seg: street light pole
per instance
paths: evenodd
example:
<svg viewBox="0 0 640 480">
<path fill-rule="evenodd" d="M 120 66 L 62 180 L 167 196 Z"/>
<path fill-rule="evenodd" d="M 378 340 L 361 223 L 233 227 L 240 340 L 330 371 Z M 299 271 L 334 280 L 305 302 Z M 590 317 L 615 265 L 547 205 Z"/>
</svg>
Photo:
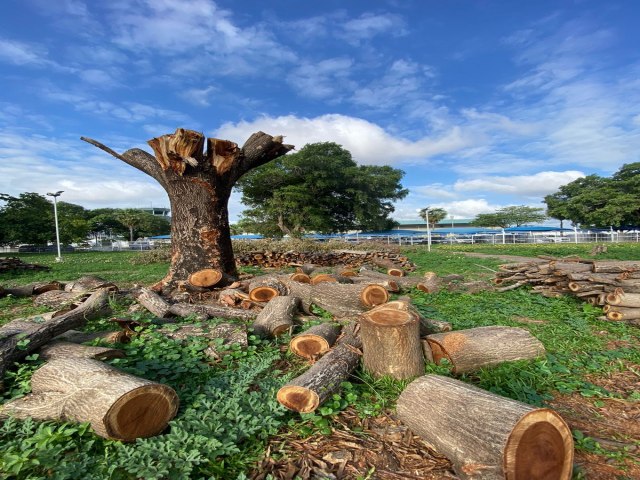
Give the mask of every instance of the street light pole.
<svg viewBox="0 0 640 480">
<path fill-rule="evenodd" d="M 56 235 L 57 253 L 56 262 L 62 262 L 60 242 L 59 227 L 57 209 L 57 197 L 61 195 L 64 191 L 59 191 L 55 193 L 48 193 L 45 195 L 53 197 L 54 203 L 54 215 Z"/>
</svg>

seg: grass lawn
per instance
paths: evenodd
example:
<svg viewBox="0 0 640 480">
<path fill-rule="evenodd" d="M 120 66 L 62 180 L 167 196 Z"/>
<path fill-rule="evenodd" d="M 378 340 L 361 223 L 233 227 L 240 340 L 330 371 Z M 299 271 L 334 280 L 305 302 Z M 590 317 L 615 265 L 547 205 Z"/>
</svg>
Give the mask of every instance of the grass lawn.
<svg viewBox="0 0 640 480">
<path fill-rule="evenodd" d="M 112 479 L 211 478 L 268 478 L 284 478 L 284 471 L 302 472 L 309 458 L 349 437 L 354 459 L 358 448 L 367 449 L 365 467 L 348 462 L 341 478 L 386 478 L 382 454 L 374 454 L 366 442 L 378 436 L 373 426 L 392 417 L 395 400 L 406 384 L 388 379 L 374 380 L 359 369 L 341 392 L 313 414 L 301 415 L 286 411 L 275 401 L 275 391 L 290 378 L 307 367 L 287 353 L 288 334 L 275 341 L 261 341 L 251 336 L 248 349 L 229 348 L 222 360 L 214 362 L 204 356 L 205 342 L 195 337 L 181 346 L 150 329 L 123 347 L 128 357 L 110 362 L 128 372 L 172 386 L 181 398 L 180 412 L 164 435 L 127 444 L 102 439 L 94 435 L 86 424 L 7 420 L 0 425 L 0 478 L 108 478 Z M 486 325 L 505 325 L 526 328 L 542 341 L 547 350 L 546 358 L 505 364 L 462 376 L 462 380 L 525 403 L 556 408 L 573 429 L 576 446 L 575 478 L 611 479 L 640 478 L 640 440 L 640 328 L 598 320 L 601 311 L 569 297 L 552 299 L 531 294 L 526 288 L 499 293 L 486 289 L 480 293 L 448 292 L 426 294 L 415 290 L 410 293 L 415 305 L 427 316 L 451 322 L 455 330 Z M 167 263 L 139 264 L 140 252 L 70 253 L 58 265 L 53 255 L 19 255 L 25 261 L 49 265 L 53 270 L 0 276 L 0 285 L 17 285 L 39 280 L 71 280 L 90 273 L 124 286 L 155 283 L 166 273 Z M 434 271 L 441 275 L 459 273 L 472 280 L 489 281 L 502 259 L 469 257 L 459 254 L 460 250 L 501 255 L 588 255 L 593 245 L 474 245 L 438 246 L 430 253 L 423 247 L 407 248 L 407 253 L 418 266 L 418 273 Z M 29 392 L 30 375 L 42 362 L 33 354 L 29 360 L 6 374 L 4 400 Z M 28 313 L 37 313 L 29 299 L 0 298 L 0 323 Z M 640 259 L 640 246 L 612 244 L 601 258 Z M 449 375 L 447 367 L 430 365 L 426 371 Z M 106 329 L 107 320 L 94 321 L 89 329 Z M 128 304 L 113 302 L 117 313 L 123 314 Z M 432 459 L 432 452 L 424 451 L 419 454 Z"/>
</svg>

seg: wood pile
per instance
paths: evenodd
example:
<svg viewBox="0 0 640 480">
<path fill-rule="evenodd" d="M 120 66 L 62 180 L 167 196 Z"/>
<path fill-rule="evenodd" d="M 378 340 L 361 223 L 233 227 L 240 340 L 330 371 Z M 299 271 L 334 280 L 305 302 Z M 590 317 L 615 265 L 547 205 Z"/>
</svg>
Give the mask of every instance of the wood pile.
<svg viewBox="0 0 640 480">
<path fill-rule="evenodd" d="M 527 285 L 531 287 L 533 292 L 549 297 L 558 297 L 564 295 L 572 295 L 592 305 L 603 307 L 604 318 L 613 321 L 626 321 L 640 326 L 640 261 L 592 260 L 576 258 L 566 258 L 564 259 L 553 259 L 543 263 L 534 261 L 501 265 L 494 280 L 498 291 L 506 291 Z"/>
<path fill-rule="evenodd" d="M 306 264 L 312 264 L 318 266 L 339 266 L 359 267 L 365 264 L 385 264 L 391 268 L 409 271 L 414 271 L 416 267 L 406 256 L 392 252 L 375 252 L 351 250 L 338 250 L 327 252 L 300 252 L 290 251 L 286 252 L 268 251 L 242 253 L 236 254 L 236 264 L 243 266 L 254 266 L 264 268 L 281 268 Z"/>
<path fill-rule="evenodd" d="M 24 262 L 19 258 L 15 257 L 0 257 L 0 274 L 9 272 L 18 271 L 23 271 L 27 270 L 29 271 L 46 270 L 46 271 L 50 270 L 50 267 L 35 264 L 31 264 Z"/>
</svg>

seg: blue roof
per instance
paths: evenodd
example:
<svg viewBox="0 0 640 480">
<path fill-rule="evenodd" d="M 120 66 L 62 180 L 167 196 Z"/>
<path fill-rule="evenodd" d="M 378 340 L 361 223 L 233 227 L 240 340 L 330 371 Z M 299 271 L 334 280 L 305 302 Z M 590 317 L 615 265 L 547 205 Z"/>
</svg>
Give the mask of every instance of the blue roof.
<svg viewBox="0 0 640 480">
<path fill-rule="evenodd" d="M 505 232 L 540 232 L 561 231 L 573 231 L 573 229 L 565 228 L 562 229 L 558 227 L 550 226 L 521 226 L 517 227 L 513 227 L 505 228 Z"/>
<path fill-rule="evenodd" d="M 169 239 L 171 238 L 171 235 L 159 235 L 157 236 L 149 237 L 150 240 L 154 240 Z"/>
</svg>

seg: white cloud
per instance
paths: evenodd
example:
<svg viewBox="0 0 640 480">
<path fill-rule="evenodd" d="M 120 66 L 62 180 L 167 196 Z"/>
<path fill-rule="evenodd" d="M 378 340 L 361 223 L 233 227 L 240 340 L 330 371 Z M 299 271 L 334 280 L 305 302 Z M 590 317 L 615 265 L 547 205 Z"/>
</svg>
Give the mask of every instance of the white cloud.
<svg viewBox="0 0 640 480">
<path fill-rule="evenodd" d="M 2 60 L 20 66 L 28 65 L 43 66 L 50 62 L 46 58 L 47 52 L 42 47 L 14 40 L 6 39 L 0 39 L 0 60 Z"/>
<path fill-rule="evenodd" d="M 400 16 L 391 14 L 378 14 L 366 13 L 357 18 L 346 21 L 342 26 L 342 30 L 341 35 L 350 42 L 356 44 L 363 40 L 367 40 L 382 34 L 389 34 L 394 36 L 398 36 L 405 33 L 405 26 L 404 21 Z"/>
<path fill-rule="evenodd" d="M 312 118 L 301 118 L 290 115 L 272 118 L 264 116 L 251 122 L 227 123 L 219 128 L 215 136 L 232 140 L 241 145 L 253 132 L 261 130 L 273 135 L 282 134 L 286 136 L 286 141 L 301 148 L 307 143 L 324 142 L 334 142 L 340 144 L 352 153 L 354 160 L 362 164 L 379 164 L 390 165 L 406 163 L 427 163 L 428 159 L 437 155 L 456 152 L 473 144 L 474 139 L 470 137 L 461 129 L 456 127 L 438 137 L 425 137 L 415 141 L 403 139 L 390 134 L 377 124 L 358 118 L 335 114 L 330 114 Z"/>
<path fill-rule="evenodd" d="M 508 194 L 529 197 L 542 197 L 553 192 L 557 191 L 559 187 L 585 176 L 584 172 L 571 170 L 562 172 L 548 171 L 541 172 L 531 175 L 509 176 L 500 176 L 486 177 L 468 180 L 460 180 L 456 181 L 453 188 L 457 192 L 483 191 L 488 192 Z"/>
<path fill-rule="evenodd" d="M 212 85 L 208 86 L 209 87 L 198 89 L 199 88 L 194 88 L 186 90 L 181 96 L 194 105 L 205 107 L 210 105 L 210 98 L 213 93 L 217 91 L 216 87 Z"/>
<path fill-rule="evenodd" d="M 356 83 L 349 79 L 353 62 L 351 59 L 342 57 L 326 59 L 318 62 L 306 62 L 291 71 L 287 78 L 288 83 L 301 94 L 307 96 L 314 98 L 325 99 L 336 102 L 342 99 L 342 96 L 356 87 Z"/>
</svg>

